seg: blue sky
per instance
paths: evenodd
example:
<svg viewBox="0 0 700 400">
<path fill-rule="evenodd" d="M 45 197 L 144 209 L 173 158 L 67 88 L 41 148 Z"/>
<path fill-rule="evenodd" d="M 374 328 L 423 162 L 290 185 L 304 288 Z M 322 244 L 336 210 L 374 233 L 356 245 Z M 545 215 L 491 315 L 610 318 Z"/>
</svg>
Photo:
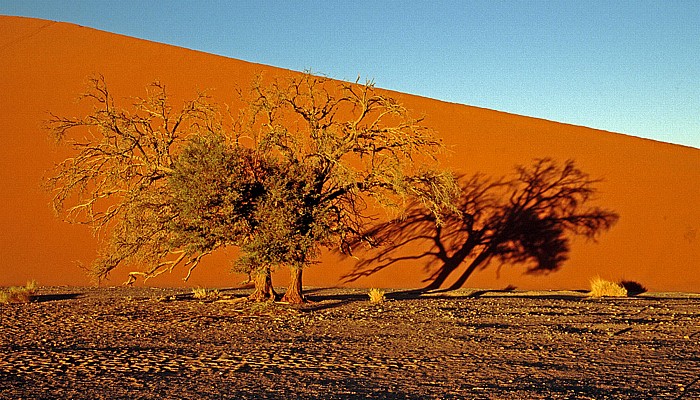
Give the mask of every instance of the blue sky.
<svg viewBox="0 0 700 400">
<path fill-rule="evenodd" d="M 337 79 L 354 80 L 359 76 L 374 80 L 378 86 L 433 98 L 612 131 L 700 148 L 700 1 L 628 1 L 620 0 L 598 1 L 377 1 L 170 1 L 0 0 L 0 14 L 27 16 L 75 23 L 112 32 L 294 70 L 310 69 Z"/>
</svg>

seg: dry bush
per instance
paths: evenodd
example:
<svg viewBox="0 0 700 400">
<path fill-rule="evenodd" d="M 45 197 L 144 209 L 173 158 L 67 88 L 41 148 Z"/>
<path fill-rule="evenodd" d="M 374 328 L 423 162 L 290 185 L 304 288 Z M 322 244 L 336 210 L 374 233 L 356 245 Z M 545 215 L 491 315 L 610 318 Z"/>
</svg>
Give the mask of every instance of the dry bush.
<svg viewBox="0 0 700 400">
<path fill-rule="evenodd" d="M 201 299 L 206 299 L 207 295 L 207 291 L 205 288 L 201 288 L 197 287 L 199 288 L 193 288 L 192 293 L 194 299 L 203 300 Z"/>
<path fill-rule="evenodd" d="M 204 288 L 194 288 L 192 292 L 193 298 L 199 300 L 216 300 L 220 297 L 220 293 L 217 289 L 211 290 Z"/>
<path fill-rule="evenodd" d="M 0 292 L 0 304 L 10 304 L 27 303 L 33 300 L 35 294 L 37 289 L 37 282 L 32 280 L 27 282 L 26 286 L 16 287 L 11 287 L 5 291 Z"/>
<path fill-rule="evenodd" d="M 385 295 L 385 291 L 378 289 L 374 288 L 369 291 L 368 295 L 371 303 L 376 303 L 374 304 L 382 303 L 386 300 Z"/>
<path fill-rule="evenodd" d="M 617 283 L 605 280 L 599 277 L 594 277 L 596 278 L 591 279 L 591 291 L 589 292 L 590 296 L 595 297 L 626 297 L 628 293 L 627 289 L 621 285 Z"/>
</svg>

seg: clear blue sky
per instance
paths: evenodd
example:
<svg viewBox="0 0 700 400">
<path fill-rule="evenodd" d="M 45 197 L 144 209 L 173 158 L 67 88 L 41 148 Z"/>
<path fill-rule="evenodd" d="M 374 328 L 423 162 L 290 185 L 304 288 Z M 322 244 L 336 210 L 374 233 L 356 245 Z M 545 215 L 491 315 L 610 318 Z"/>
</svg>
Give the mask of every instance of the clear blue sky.
<svg viewBox="0 0 700 400">
<path fill-rule="evenodd" d="M 308 69 L 339 79 L 373 78 L 378 86 L 438 99 L 602 129 L 700 148 L 700 0 L 628 1 L 620 0 L 598 1 L 575 0 L 567 1 L 359 1 L 171 1 L 0 0 L 0 14 L 28 16 L 75 23 L 103 30 L 294 70 Z"/>
</svg>

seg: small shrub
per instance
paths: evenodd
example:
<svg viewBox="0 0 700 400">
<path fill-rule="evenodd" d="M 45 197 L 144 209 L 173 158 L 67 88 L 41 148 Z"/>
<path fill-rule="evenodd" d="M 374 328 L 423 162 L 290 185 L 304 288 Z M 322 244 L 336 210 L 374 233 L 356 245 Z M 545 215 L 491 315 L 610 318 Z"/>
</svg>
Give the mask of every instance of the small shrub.
<svg viewBox="0 0 700 400">
<path fill-rule="evenodd" d="M 9 303 L 10 304 L 27 303 L 33 300 L 35 294 L 37 289 L 37 284 L 34 280 L 26 282 L 28 283 L 24 286 L 18 287 L 11 287 L 4 291 L 0 292 L 0 303 L 3 304 Z"/>
<path fill-rule="evenodd" d="M 192 295 L 194 299 L 202 300 L 207 298 L 207 291 L 205 288 L 201 288 L 197 287 L 199 288 L 194 288 L 192 291 Z"/>
<path fill-rule="evenodd" d="M 193 298 L 199 300 L 214 300 L 219 299 L 220 295 L 219 291 L 215 289 L 213 290 L 208 290 L 205 288 L 194 288 L 192 292 Z"/>
<path fill-rule="evenodd" d="M 375 304 L 382 303 L 385 301 L 385 291 L 378 289 L 374 288 L 369 291 L 368 295 L 370 299 L 370 302 Z"/>
<path fill-rule="evenodd" d="M 590 296 L 595 297 L 626 297 L 628 293 L 627 289 L 621 285 L 613 282 L 607 281 L 599 277 L 596 277 L 591 280 L 591 291 L 589 292 Z"/>
</svg>

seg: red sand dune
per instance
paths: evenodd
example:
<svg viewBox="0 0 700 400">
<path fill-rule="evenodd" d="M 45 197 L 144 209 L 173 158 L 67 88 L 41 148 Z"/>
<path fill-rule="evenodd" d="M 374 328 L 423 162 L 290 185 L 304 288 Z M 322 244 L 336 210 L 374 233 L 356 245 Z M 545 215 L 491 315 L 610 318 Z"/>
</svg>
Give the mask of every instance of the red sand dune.
<svg viewBox="0 0 700 400">
<path fill-rule="evenodd" d="M 177 102 L 193 96 L 197 90 L 211 88 L 219 101 L 232 100 L 235 87 L 246 87 L 256 74 L 263 71 L 267 76 L 291 73 L 284 70 L 94 30 L 70 24 L 15 17 L 0 17 L 0 65 L 2 89 L 0 108 L 0 285 L 20 284 L 31 278 L 44 285 L 84 285 L 90 283 L 75 262 L 89 263 L 93 259 L 97 242 L 86 227 L 66 224 L 55 218 L 49 206 L 50 195 L 41 189 L 42 179 L 66 153 L 55 147 L 41 126 L 49 112 L 66 116 L 80 115 L 81 107 L 75 100 L 84 89 L 88 76 L 104 74 L 112 92 L 124 97 L 143 95 L 145 86 L 156 79 L 164 83 Z M 510 172 L 515 164 L 528 164 L 532 158 L 551 157 L 561 161 L 571 158 L 591 176 L 603 178 L 597 204 L 618 211 L 622 219 L 595 244 L 575 238 L 569 260 L 560 271 L 544 276 L 523 275 L 524 268 L 504 266 L 497 275 L 495 267 L 475 273 L 466 283 L 471 287 L 501 288 L 511 285 L 524 289 L 586 289 L 592 276 L 639 281 L 651 290 L 698 292 L 700 285 L 700 150 L 587 128 L 395 93 L 410 110 L 427 118 L 426 123 L 435 130 L 453 150 L 448 163 L 459 172 L 470 173 L 478 171 L 499 176 Z M 426 276 L 421 264 L 414 262 L 395 266 L 351 285 L 365 287 L 419 287 Z M 195 271 L 187 286 L 228 286 L 237 284 L 243 277 L 229 274 L 226 254 L 217 254 Z M 352 268 L 355 261 L 326 255 L 321 264 L 311 267 L 305 275 L 305 284 L 315 286 L 339 286 L 341 276 Z M 183 270 L 147 282 L 159 286 L 182 285 Z M 111 283 L 119 284 L 126 278 L 126 269 L 114 272 Z M 286 270 L 276 275 L 276 284 L 286 285 Z"/>
</svg>

